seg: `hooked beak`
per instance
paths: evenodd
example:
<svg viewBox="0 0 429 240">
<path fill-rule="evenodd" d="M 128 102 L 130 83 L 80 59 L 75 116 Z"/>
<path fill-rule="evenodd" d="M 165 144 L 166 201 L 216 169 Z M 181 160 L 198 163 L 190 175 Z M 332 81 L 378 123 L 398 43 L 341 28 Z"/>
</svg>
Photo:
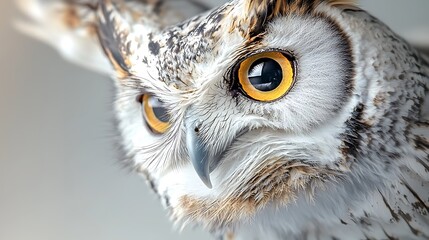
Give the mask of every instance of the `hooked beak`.
<svg viewBox="0 0 429 240">
<path fill-rule="evenodd" d="M 212 184 L 210 178 L 210 166 L 213 161 L 212 160 L 206 146 L 202 142 L 200 134 L 201 122 L 197 121 L 194 122 L 190 121 L 186 125 L 186 143 L 189 156 L 195 170 L 198 175 L 203 182 L 208 188 L 212 189 Z"/>
<path fill-rule="evenodd" d="M 188 115 L 185 121 L 186 135 L 186 143 L 189 156 L 192 164 L 195 170 L 199 177 L 206 186 L 211 189 L 212 187 L 212 183 L 210 178 L 210 174 L 220 163 L 226 151 L 229 147 L 235 140 L 250 130 L 248 128 L 244 128 L 236 134 L 235 132 L 235 137 L 228 142 L 225 142 L 221 148 L 216 151 L 212 151 L 213 147 L 209 146 L 207 142 L 203 141 L 203 130 L 209 126 L 203 126 L 203 122 Z"/>
</svg>

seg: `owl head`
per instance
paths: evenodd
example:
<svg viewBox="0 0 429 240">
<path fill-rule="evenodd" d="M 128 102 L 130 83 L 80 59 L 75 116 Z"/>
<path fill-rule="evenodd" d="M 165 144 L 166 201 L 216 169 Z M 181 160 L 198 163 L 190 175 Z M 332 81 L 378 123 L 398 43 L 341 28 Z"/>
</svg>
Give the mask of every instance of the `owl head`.
<svg viewBox="0 0 429 240">
<path fill-rule="evenodd" d="M 131 24 L 116 5 L 108 1 L 102 2 L 98 9 L 100 42 L 116 73 L 117 97 L 115 107 L 124 148 L 133 167 L 147 179 L 154 191 L 158 194 L 176 222 L 202 225 L 210 230 L 234 227 L 239 223 L 252 218 L 266 209 L 294 208 L 297 201 L 312 204 L 328 188 L 334 189 L 354 169 L 367 185 L 375 178 L 373 172 L 360 171 L 362 162 L 357 161 L 361 142 L 360 131 L 379 119 L 374 109 L 383 105 L 381 97 L 376 102 L 375 92 L 368 92 L 369 79 L 363 70 L 367 64 L 376 63 L 361 61 L 371 54 L 378 54 L 376 37 L 384 33 L 365 35 L 376 28 L 374 19 L 354 6 L 351 0 L 296 0 L 292 1 L 270 0 L 234 0 L 214 10 L 172 26 L 156 25 L 149 19 Z M 357 182 L 354 190 L 345 197 L 330 198 L 345 206 L 347 200 L 362 192 L 365 187 Z M 374 163 L 374 172 L 380 168 Z"/>
</svg>

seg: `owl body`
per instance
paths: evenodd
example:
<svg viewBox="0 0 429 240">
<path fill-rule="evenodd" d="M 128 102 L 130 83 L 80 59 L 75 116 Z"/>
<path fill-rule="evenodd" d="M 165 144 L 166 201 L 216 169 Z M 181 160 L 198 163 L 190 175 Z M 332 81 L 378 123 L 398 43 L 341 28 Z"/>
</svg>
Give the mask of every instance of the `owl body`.
<svg viewBox="0 0 429 240">
<path fill-rule="evenodd" d="M 236 0 L 199 15 L 176 24 L 161 22 L 162 14 L 174 11 L 167 4 L 147 15 L 130 14 L 131 4 L 102 1 L 88 9 L 74 3 L 64 3 L 63 9 L 74 9 L 77 19 L 82 19 L 82 12 L 91 12 L 91 31 L 98 33 L 84 35 L 87 42 L 80 45 L 83 49 L 97 44 L 104 54 L 92 56 L 98 69 L 107 74 L 113 74 L 117 88 L 116 110 L 119 130 L 130 165 L 147 180 L 168 210 L 173 221 L 181 226 L 198 225 L 223 239 L 424 239 L 429 237 L 428 110 L 429 65 L 419 53 L 382 23 L 349 1 L 327 0 L 302 1 Z M 65 27 L 64 31 L 73 40 L 78 28 Z M 178 19 L 186 19 L 188 14 L 174 12 Z M 148 2 L 140 6 L 151 9 L 155 6 Z M 90 31 L 83 25 L 80 30 Z"/>
</svg>

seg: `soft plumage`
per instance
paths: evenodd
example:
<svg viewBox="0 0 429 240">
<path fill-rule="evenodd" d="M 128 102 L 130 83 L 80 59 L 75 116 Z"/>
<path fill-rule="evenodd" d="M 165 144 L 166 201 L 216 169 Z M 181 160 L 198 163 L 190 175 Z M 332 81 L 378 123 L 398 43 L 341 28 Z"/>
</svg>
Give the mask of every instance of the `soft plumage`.
<svg viewBox="0 0 429 240">
<path fill-rule="evenodd" d="M 429 239 L 429 159 L 429 126 L 428 111 L 429 65 L 417 51 L 378 20 L 359 8 L 353 1 L 329 0 L 235 0 L 210 11 L 191 1 L 183 1 L 188 7 L 181 11 L 173 7 L 171 1 L 129 1 L 116 3 L 107 0 L 86 2 L 66 1 L 38 8 L 37 2 L 32 1 L 28 12 L 34 23 L 20 24 L 23 30 L 52 44 L 73 61 L 114 77 L 117 90 L 115 106 L 122 143 L 133 168 L 146 178 L 170 213 L 174 222 L 184 225 L 198 225 L 225 239 L 276 239 L 295 238 L 336 239 L 343 238 L 364 239 Z M 263 72 L 265 65 L 282 70 L 281 80 L 291 76 L 290 84 L 282 94 L 270 101 L 256 100 L 243 84 L 242 78 Z M 161 111 L 169 116 L 161 129 L 151 122 Z M 259 55 L 263 56 L 253 65 L 243 63 Z M 274 88 L 275 79 L 268 84 L 260 83 L 261 88 Z M 292 71 L 286 72 L 283 63 L 290 63 Z M 250 69 L 241 74 L 242 64 Z M 282 60 L 270 61 L 270 55 Z M 258 95 L 271 93 L 262 89 Z"/>
</svg>

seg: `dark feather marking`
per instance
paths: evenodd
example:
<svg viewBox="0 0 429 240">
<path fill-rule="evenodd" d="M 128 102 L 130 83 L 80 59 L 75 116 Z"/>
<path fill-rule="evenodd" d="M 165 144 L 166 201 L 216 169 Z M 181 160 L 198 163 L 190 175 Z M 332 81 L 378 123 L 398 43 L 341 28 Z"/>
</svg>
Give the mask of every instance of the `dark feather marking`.
<svg viewBox="0 0 429 240">
<path fill-rule="evenodd" d="M 391 206 L 389 204 L 387 200 L 381 192 L 382 191 L 378 190 L 383 200 L 383 201 L 387 208 L 390 212 L 393 218 L 397 221 L 401 220 L 400 219 L 397 213 L 395 213 Z"/>
<path fill-rule="evenodd" d="M 371 222 L 370 222 L 369 218 L 365 217 L 361 217 L 363 218 L 359 218 L 359 222 L 362 226 L 366 226 L 368 227 L 372 226 Z"/>
<path fill-rule="evenodd" d="M 423 160 L 419 159 L 416 160 L 425 168 L 426 172 L 429 172 L 429 165 L 426 164 Z"/>
<path fill-rule="evenodd" d="M 429 142 L 427 140 L 420 136 L 415 136 L 415 140 L 414 141 L 416 145 L 416 148 L 420 150 L 425 150 L 429 149 Z"/>
<path fill-rule="evenodd" d="M 424 73 L 420 72 L 409 72 L 423 78 L 426 78 L 428 76 Z"/>
<path fill-rule="evenodd" d="M 402 182 L 404 185 L 413 195 L 422 205 L 429 213 L 429 208 L 423 200 L 413 188 L 412 190 L 412 187 L 404 180 L 402 180 Z"/>
<path fill-rule="evenodd" d="M 419 122 L 415 122 L 416 126 L 421 127 L 428 127 L 429 129 L 429 122 L 421 121 L 417 121 Z M 404 116 L 404 120 L 409 121 L 407 117 L 406 119 Z"/>
<path fill-rule="evenodd" d="M 346 122 L 346 129 L 342 136 L 343 141 L 342 152 L 343 155 L 346 160 L 349 160 L 350 157 L 355 158 L 358 154 L 362 139 L 361 133 L 370 126 L 366 125 L 368 124 L 363 123 L 362 118 L 364 110 L 364 104 L 359 104 L 355 109 L 352 114 L 350 118 Z"/>
<path fill-rule="evenodd" d="M 411 223 L 410 223 L 412 219 L 410 215 L 405 213 L 404 212 L 400 210 L 399 213 L 399 214 L 404 220 L 409 227 L 411 231 L 414 235 L 418 236 L 422 233 L 420 231 L 416 229 L 412 226 L 411 227 Z"/>
<path fill-rule="evenodd" d="M 399 238 L 396 238 L 388 234 L 386 230 L 384 229 L 382 229 L 388 240 L 399 240 Z"/>
<path fill-rule="evenodd" d="M 150 51 L 153 54 L 151 55 L 155 55 L 155 56 L 159 54 L 160 50 L 160 46 L 158 42 L 150 41 L 148 45 L 148 47 Z"/>
</svg>

